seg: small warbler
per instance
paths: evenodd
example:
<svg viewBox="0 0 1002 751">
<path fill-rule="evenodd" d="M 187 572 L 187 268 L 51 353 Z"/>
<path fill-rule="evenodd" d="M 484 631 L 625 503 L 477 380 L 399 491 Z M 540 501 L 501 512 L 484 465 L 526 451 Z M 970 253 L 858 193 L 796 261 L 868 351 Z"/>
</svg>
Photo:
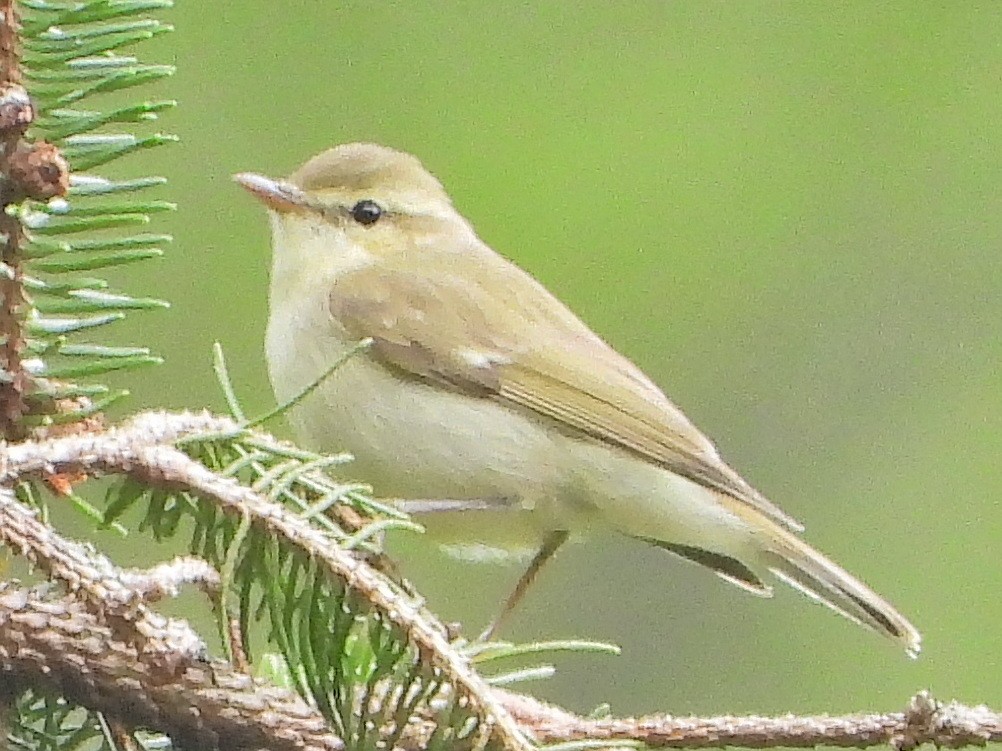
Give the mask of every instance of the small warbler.
<svg viewBox="0 0 1002 751">
<path fill-rule="evenodd" d="M 441 184 L 413 156 L 379 145 L 358 143 L 338 146 L 313 157 L 284 181 L 244 172 L 234 179 L 267 206 L 274 243 L 266 349 L 270 378 L 281 402 L 299 395 L 351 347 L 366 337 L 373 341 L 289 412 L 293 429 L 304 443 L 325 451 L 347 450 L 356 457 L 355 471 L 382 494 L 408 500 L 403 507 L 432 516 L 475 518 L 474 537 L 538 550 L 498 618 L 511 610 L 543 565 L 568 537 L 610 528 L 710 568 L 722 578 L 756 595 L 770 596 L 769 575 L 782 580 L 851 619 L 900 643 L 913 656 L 920 650 L 920 635 L 904 616 L 864 584 L 798 538 L 803 527 L 758 492 L 722 459 L 715 447 L 637 367 L 602 340 L 534 278 L 489 248 L 452 204 Z"/>
</svg>

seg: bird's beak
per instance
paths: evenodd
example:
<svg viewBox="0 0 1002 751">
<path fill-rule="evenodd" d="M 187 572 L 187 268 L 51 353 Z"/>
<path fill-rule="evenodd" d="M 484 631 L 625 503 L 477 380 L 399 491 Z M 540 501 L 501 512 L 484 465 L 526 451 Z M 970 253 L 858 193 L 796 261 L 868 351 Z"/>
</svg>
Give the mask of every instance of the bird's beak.
<svg viewBox="0 0 1002 751">
<path fill-rule="evenodd" d="M 308 194 L 290 183 L 273 179 L 253 173 L 239 173 L 234 175 L 233 179 L 255 197 L 264 203 L 268 208 L 280 213 L 309 210 L 313 205 Z"/>
</svg>

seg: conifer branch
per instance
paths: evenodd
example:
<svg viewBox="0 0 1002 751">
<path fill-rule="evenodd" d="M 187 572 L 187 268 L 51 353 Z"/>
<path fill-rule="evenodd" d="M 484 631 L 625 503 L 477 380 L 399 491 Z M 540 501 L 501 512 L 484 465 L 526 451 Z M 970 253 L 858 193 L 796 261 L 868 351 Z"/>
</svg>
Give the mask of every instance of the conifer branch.
<svg viewBox="0 0 1002 751">
<path fill-rule="evenodd" d="M 988 708 L 938 703 L 925 691 L 916 695 L 905 712 L 841 716 L 676 718 L 665 717 L 585 719 L 525 696 L 490 687 L 446 639 L 444 628 L 419 605 L 389 586 L 385 578 L 354 551 L 342 549 L 306 521 L 230 478 L 220 477 L 175 447 L 207 437 L 240 434 L 243 428 L 229 419 L 203 414 L 145 413 L 117 428 L 86 435 L 74 435 L 9 446 L 0 457 L 0 484 L 7 486 L 48 472 L 125 473 L 149 486 L 211 499 L 225 513 L 244 516 L 252 524 L 293 542 L 401 629 L 425 658 L 450 678 L 442 696 L 454 691 L 485 721 L 482 742 L 508 749 L 528 749 L 528 737 L 541 744 L 566 744 L 591 748 L 639 743 L 652 747 L 699 748 L 734 746 L 758 748 L 830 746 L 863 748 L 887 744 L 904 751 L 926 742 L 952 748 L 1002 740 L 1002 716 Z M 25 509 L 14 512 L 4 506 L 17 503 L 8 494 L 0 508 L 0 527 L 8 543 L 29 552 L 35 561 L 89 596 L 89 602 L 102 604 L 101 613 L 138 612 L 145 617 L 143 635 L 156 625 L 144 610 L 150 592 L 170 591 L 179 581 L 216 582 L 201 563 L 188 561 L 165 566 L 159 574 L 117 572 L 97 555 L 49 533 Z M 436 736 L 441 720 L 427 717 L 434 700 L 401 727 L 385 729 L 401 749 L 422 748 Z M 150 652 L 159 651 L 158 671 L 167 665 L 177 674 L 200 662 L 198 651 L 175 640 L 154 650 L 141 649 L 131 658 L 150 661 Z M 254 433 L 257 446 L 280 446 L 264 433 Z M 0 650 L 0 669 L 12 669 L 11 655 Z M 123 582 L 136 587 L 140 593 L 130 597 L 122 595 Z M 175 686 L 175 691 L 199 695 L 197 686 Z M 164 651 L 176 650 L 176 660 L 164 659 Z M 109 630 L 108 634 L 121 639 L 121 631 Z M 126 639 L 133 650 L 139 641 Z M 38 627 L 51 629 L 48 621 Z"/>
<path fill-rule="evenodd" d="M 23 225 L 11 207 L 28 199 L 43 201 L 66 194 L 69 186 L 68 166 L 57 148 L 44 141 L 29 142 L 24 135 L 35 119 L 35 108 L 22 84 L 20 11 L 15 0 L 0 0 L 0 377 L 0 436 L 9 440 L 22 438 L 27 432 L 21 418 L 30 410 L 27 399 L 33 388 L 33 379 L 26 365 L 24 356 L 27 345 L 25 326 L 30 307 L 24 270 L 26 236 Z"/>
<path fill-rule="evenodd" d="M 110 180 L 97 173 L 84 173 L 138 150 L 174 140 L 163 134 L 146 136 L 110 131 L 114 125 L 151 123 L 174 102 L 160 101 L 111 106 L 107 109 L 82 109 L 103 95 L 152 82 L 173 74 L 171 66 L 142 64 L 121 50 L 170 29 L 143 14 L 170 6 L 169 0 L 87 0 L 63 3 L 58 0 L 0 0 L 0 435 L 11 441 L 26 437 L 33 429 L 91 420 L 127 392 L 77 381 L 117 370 L 133 369 L 161 362 L 144 347 L 113 347 L 70 340 L 123 318 L 125 311 L 163 307 L 167 304 L 157 299 L 108 292 L 108 281 L 76 274 L 158 257 L 169 236 L 142 234 L 109 235 L 105 230 L 146 226 L 153 214 L 174 209 L 170 202 L 136 200 L 131 194 L 163 184 L 163 177 Z"/>
<path fill-rule="evenodd" d="M 755 749 L 833 747 L 866 748 L 888 744 L 897 751 L 909 751 L 923 744 L 932 744 L 939 748 L 958 748 L 1002 741 L 1002 714 L 985 706 L 970 707 L 956 702 L 945 703 L 935 700 L 929 692 L 921 691 L 910 699 L 905 711 L 843 715 L 796 716 L 791 714 L 777 717 L 753 716 L 683 717 L 659 715 L 637 718 L 583 718 L 523 695 L 499 691 L 500 700 L 517 720 L 529 729 L 541 744 L 569 744 L 584 742 L 591 744 L 636 742 L 652 748 L 713 748 L 736 747 Z"/>
<path fill-rule="evenodd" d="M 519 727 L 495 699 L 489 687 L 448 640 L 445 627 L 418 603 L 395 588 L 357 552 L 340 546 L 307 521 L 233 479 L 219 476 L 172 445 L 179 441 L 243 434 L 243 428 L 230 420 L 186 413 L 160 413 L 143 414 L 121 426 L 104 431 L 23 442 L 9 447 L 0 457 L 0 485 L 12 485 L 49 474 L 125 474 L 146 487 L 173 493 L 185 493 L 210 501 L 222 514 L 245 519 L 267 539 L 278 539 L 303 551 L 312 563 L 358 596 L 387 623 L 404 633 L 403 643 L 415 647 L 419 662 L 414 665 L 439 675 L 428 699 L 443 691 L 454 696 L 458 708 L 476 718 L 478 743 L 507 751 L 525 751 L 532 746 Z M 407 707 L 409 701 L 405 695 L 393 695 L 394 686 L 382 687 L 390 692 L 381 698 L 371 685 L 363 702 L 363 712 L 373 708 L 370 702 L 392 701 Z M 263 434 L 254 434 L 259 445 L 278 445 L 274 440 Z M 64 567 L 67 556 L 57 549 L 49 557 Z M 403 737 L 404 725 L 392 729 L 393 737 Z M 44 551 L 32 546 L 36 560 Z M 444 730 L 440 720 L 435 732 Z"/>
<path fill-rule="evenodd" d="M 22 329 L 24 300 L 20 249 L 23 239 L 21 224 L 6 212 L 15 189 L 0 189 L 0 258 L 5 273 L 0 274 L 0 365 L 4 378 L 0 386 L 0 435 L 9 440 L 22 437 L 24 433 L 20 426 L 20 419 L 26 409 L 24 395 L 28 388 L 28 377 L 22 363 L 24 340 Z M 15 153 L 23 131 L 21 127 L 13 127 L 21 118 L 16 115 L 17 101 L 27 101 L 27 95 L 21 85 L 19 23 L 19 13 L 14 0 L 0 0 L 0 118 L 7 127 L 0 127 L 0 175 L 10 175 L 10 156 Z"/>
<path fill-rule="evenodd" d="M 323 717 L 291 691 L 268 685 L 217 660 L 194 660 L 182 653 L 174 654 L 179 670 L 165 670 L 164 653 L 154 654 L 117 635 L 101 618 L 72 596 L 48 597 L 36 591 L 0 585 L 0 672 L 6 687 L 45 690 L 102 714 L 127 729 L 151 728 L 169 735 L 178 749 L 272 749 L 276 751 L 341 751 L 345 745 L 332 733 Z M 170 632 L 150 624 L 146 638 L 170 644 Z"/>
<path fill-rule="evenodd" d="M 18 686 L 42 687 L 101 712 L 128 728 L 151 727 L 170 735 L 180 747 L 218 748 L 225 737 L 227 749 L 259 748 L 340 751 L 344 743 L 330 732 L 324 719 L 292 693 L 250 678 L 221 661 L 180 659 L 184 671 L 165 672 L 162 661 L 152 662 L 148 653 L 119 638 L 97 616 L 72 597 L 52 598 L 35 591 L 0 586 L 0 670 L 10 690 Z M 573 748 L 609 748 L 638 743 L 654 748 L 806 748 L 815 747 L 866 748 L 886 744 L 899 751 L 909 751 L 927 742 L 941 748 L 958 748 L 1002 741 L 1002 715 L 987 708 L 937 702 L 925 691 L 913 697 L 905 711 L 838 716 L 708 717 L 583 718 L 517 693 L 491 689 L 496 700 L 541 744 L 559 744 Z M 422 749 L 434 730 L 434 722 L 413 720 L 395 747 L 404 751 Z"/>
</svg>

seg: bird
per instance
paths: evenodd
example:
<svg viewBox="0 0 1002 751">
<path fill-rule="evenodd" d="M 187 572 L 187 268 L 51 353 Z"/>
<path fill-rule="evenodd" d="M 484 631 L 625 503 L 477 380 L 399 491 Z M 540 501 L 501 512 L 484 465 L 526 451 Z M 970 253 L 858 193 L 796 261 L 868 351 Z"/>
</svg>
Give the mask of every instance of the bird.
<svg viewBox="0 0 1002 751">
<path fill-rule="evenodd" d="M 491 637 L 565 540 L 611 529 L 700 565 L 751 594 L 770 597 L 772 580 L 782 581 L 847 618 L 893 640 L 915 657 L 922 642 L 917 629 L 882 597 L 802 539 L 803 526 L 758 491 L 725 462 L 717 448 L 639 368 L 600 337 L 531 275 L 488 246 L 454 205 L 442 184 L 413 155 L 374 143 L 348 143 L 321 152 L 283 180 L 244 171 L 233 178 L 267 208 L 272 238 L 272 260 L 265 351 L 270 379 L 278 400 L 285 402 L 316 386 L 290 410 L 289 421 L 299 441 L 318 450 L 351 452 L 357 476 L 423 519 L 451 519 L 463 540 L 530 549 L 536 554 L 483 637 Z M 317 383 L 332 366 L 361 343 L 367 345 Z"/>
</svg>

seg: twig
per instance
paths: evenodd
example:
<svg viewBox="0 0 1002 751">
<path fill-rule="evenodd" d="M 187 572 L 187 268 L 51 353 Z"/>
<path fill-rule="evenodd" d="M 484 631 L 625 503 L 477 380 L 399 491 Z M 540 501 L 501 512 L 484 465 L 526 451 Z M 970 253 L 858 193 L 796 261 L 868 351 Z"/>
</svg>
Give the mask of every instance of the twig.
<svg viewBox="0 0 1002 751">
<path fill-rule="evenodd" d="M 184 491 L 214 502 L 224 513 L 245 515 L 257 529 L 300 545 L 322 566 L 364 596 L 407 636 L 437 668 L 448 674 L 456 690 L 496 725 L 487 722 L 482 730 L 508 749 L 528 749 L 524 733 L 541 743 L 597 747 L 639 743 L 652 747 L 685 748 L 867 747 L 888 744 L 900 751 L 910 751 L 923 742 L 953 748 L 1002 740 L 1002 716 L 989 708 L 937 703 L 926 691 L 914 696 L 905 712 L 826 716 L 676 718 L 668 717 L 585 719 L 525 696 L 488 687 L 451 647 L 434 619 L 426 616 L 375 573 L 357 553 L 340 548 L 306 521 L 231 479 L 218 476 L 171 445 L 206 433 L 237 435 L 241 430 L 233 421 L 208 415 L 148 413 L 114 430 L 11 445 L 0 450 L 0 486 L 54 472 L 120 473 L 162 490 Z M 112 682 L 119 676 L 150 669 L 149 656 L 125 640 L 112 649 L 94 648 L 88 653 L 80 642 L 80 619 L 89 619 L 87 629 L 100 629 L 101 639 L 116 639 L 117 635 L 68 598 L 54 611 L 18 592 L 0 597 L 0 672 L 37 682 L 54 682 L 73 699 L 78 672 Z M 273 690 L 250 686 L 248 677 L 227 665 L 189 658 L 179 661 L 184 670 L 166 680 L 172 690 L 158 693 L 144 685 L 142 710 L 167 712 L 212 682 L 247 695 L 214 697 L 219 706 L 249 706 L 249 696 Z M 213 577 L 188 561 L 137 575 L 130 582 L 146 593 L 139 601 L 187 580 L 208 581 Z M 414 721 L 400 739 L 402 749 L 417 749 L 434 732 L 434 723 Z M 26 535 L 24 514 L 0 515 L 0 527 L 12 525 L 15 532 L 6 531 L 7 540 L 39 534 L 37 529 Z M 77 572 L 75 557 L 62 555 L 49 571 Z M 274 748 L 337 748 L 329 735 L 327 746 L 311 746 L 300 736 L 292 745 L 261 744 Z M 125 582 L 120 573 L 112 582 L 108 601 L 121 607 L 134 601 L 117 597 L 114 582 Z M 254 433 L 254 439 L 264 445 L 280 445 L 267 435 Z M 44 665 L 61 665 L 66 672 L 41 670 Z M 114 691 L 105 695 L 115 710 Z M 274 726 L 268 725 L 259 732 L 272 733 Z M 191 733 L 208 732 L 201 725 Z M 45 648 L 45 660 L 36 656 Z"/>
<path fill-rule="evenodd" d="M 85 598 L 103 612 L 130 619 L 142 614 L 146 604 L 168 596 L 176 596 L 181 585 L 195 582 L 212 593 L 219 585 L 219 574 L 201 559 L 181 558 L 144 570 L 121 570 L 105 557 L 91 548 L 62 537 L 40 521 L 34 513 L 19 502 L 8 488 L 0 487 L 0 542 L 13 549 L 53 578 L 63 582 L 72 592 L 81 592 Z"/>
<path fill-rule="evenodd" d="M 35 109 L 23 85 L 20 52 L 20 15 L 16 0 L 0 0 L 0 437 L 7 440 L 21 439 L 28 433 L 22 419 L 29 410 L 26 398 L 33 388 L 33 379 L 24 361 L 26 342 L 24 323 L 30 304 L 24 282 L 24 246 L 27 240 L 24 228 L 16 212 L 7 210 L 28 198 L 40 201 L 67 194 L 69 187 L 69 167 L 58 148 L 42 140 L 32 142 L 24 137 L 35 118 Z"/>
<path fill-rule="evenodd" d="M 8 205 L 20 199 L 15 189 L 5 185 L 0 191 L 0 258 L 5 273 L 0 274 L 0 372 L 4 377 L 0 385 L 0 437 L 10 440 L 24 437 L 25 431 L 19 422 L 27 410 L 25 395 L 30 383 L 30 378 L 22 363 L 22 354 L 25 344 L 22 326 L 25 303 L 21 251 L 24 234 L 19 218 L 4 211 Z M 0 0 L 0 95 L 4 109 L 8 106 L 7 100 L 27 100 L 27 95 L 21 86 L 19 16 L 15 0 Z M 21 126 L 0 128 L 0 181 L 9 182 L 10 162 L 16 152 L 24 131 Z"/>
<path fill-rule="evenodd" d="M 661 715 L 638 718 L 586 719 L 522 695 L 498 690 L 500 700 L 517 720 L 532 731 L 540 743 L 549 744 L 583 741 L 612 742 L 635 741 L 654 748 L 719 748 L 730 746 L 758 749 L 783 747 L 806 748 L 821 746 L 863 748 L 888 744 L 899 751 L 908 751 L 926 742 L 944 748 L 958 748 L 1002 741 L 1002 715 L 984 706 L 972 707 L 953 702 L 937 702 L 926 690 L 915 694 L 904 712 L 837 715 L 764 717 L 760 716 L 676 717 Z"/>
<path fill-rule="evenodd" d="M 487 684 L 447 640 L 444 627 L 418 605 L 400 594 L 356 552 L 341 548 L 310 523 L 231 478 L 220 477 L 173 446 L 174 442 L 200 434 L 243 433 L 243 429 L 231 421 L 206 415 L 147 413 L 117 428 L 89 434 L 58 437 L 13 445 L 0 455 L 0 484 L 9 484 L 28 477 L 42 477 L 53 472 L 81 472 L 91 475 L 106 473 L 125 474 L 150 487 L 187 492 L 215 503 L 224 513 L 247 518 L 259 530 L 299 546 L 332 575 L 363 596 L 388 621 L 407 635 L 407 641 L 416 647 L 430 666 L 444 674 L 462 702 L 480 717 L 484 730 L 506 751 L 528 751 L 532 746 L 521 729 L 495 699 Z"/>
<path fill-rule="evenodd" d="M 147 571 L 123 571 L 94 550 L 64 538 L 38 520 L 33 512 L 19 503 L 9 489 L 0 487 L 0 542 L 17 551 L 52 578 L 63 582 L 73 592 L 83 595 L 83 601 L 102 615 L 117 637 L 141 647 L 151 662 L 156 662 L 162 671 L 176 673 L 206 653 L 206 647 L 201 638 L 185 621 L 165 618 L 149 609 L 146 603 L 167 593 L 174 594 L 180 581 L 213 579 L 215 572 L 204 564 L 198 565 L 185 558 Z"/>
<path fill-rule="evenodd" d="M 54 692 L 78 704 L 104 713 L 116 725 L 129 728 L 145 727 L 165 733 L 181 748 L 272 749 L 276 751 L 342 751 L 343 743 L 330 732 L 322 716 L 292 692 L 259 682 L 220 661 L 191 661 L 179 675 L 168 675 L 147 660 L 148 655 L 127 642 L 117 639 L 110 629 L 72 597 L 50 599 L 30 590 L 0 587 L 0 675 L 5 686 L 21 685 Z"/>
</svg>

